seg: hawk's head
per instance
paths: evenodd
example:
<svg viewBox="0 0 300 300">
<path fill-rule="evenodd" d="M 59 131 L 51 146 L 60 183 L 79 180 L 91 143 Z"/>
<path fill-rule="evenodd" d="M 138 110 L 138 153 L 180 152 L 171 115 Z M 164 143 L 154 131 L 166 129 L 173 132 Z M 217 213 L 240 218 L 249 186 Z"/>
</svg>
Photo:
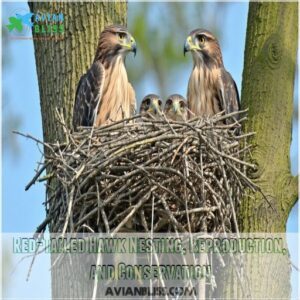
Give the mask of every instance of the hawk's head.
<svg viewBox="0 0 300 300">
<path fill-rule="evenodd" d="M 187 103 L 184 97 L 178 94 L 174 94 L 170 96 L 169 96 L 167 100 L 164 108 L 164 112 L 167 118 L 171 120 L 178 121 L 186 121 L 187 119 L 188 112 L 187 107 Z"/>
<path fill-rule="evenodd" d="M 155 118 L 159 118 L 161 116 L 162 112 L 162 101 L 158 95 L 152 94 L 148 94 L 150 95 L 145 96 L 142 101 L 141 103 L 140 110 L 140 114 L 145 116 L 148 114 L 149 114 Z"/>
<path fill-rule="evenodd" d="M 103 63 L 108 60 L 109 61 L 118 56 L 122 56 L 124 59 L 126 54 L 132 51 L 135 55 L 137 50 L 135 40 L 125 27 L 120 25 L 112 25 L 107 27 L 101 32 L 96 54 L 95 60 L 100 59 Z"/>
<path fill-rule="evenodd" d="M 195 63 L 200 64 L 205 64 L 206 66 L 210 66 L 214 65 L 221 66 L 223 65 L 222 56 L 220 48 L 218 41 L 212 33 L 204 29 L 194 29 L 187 38 L 184 47 L 184 54 L 189 51 L 191 51 Z"/>
</svg>

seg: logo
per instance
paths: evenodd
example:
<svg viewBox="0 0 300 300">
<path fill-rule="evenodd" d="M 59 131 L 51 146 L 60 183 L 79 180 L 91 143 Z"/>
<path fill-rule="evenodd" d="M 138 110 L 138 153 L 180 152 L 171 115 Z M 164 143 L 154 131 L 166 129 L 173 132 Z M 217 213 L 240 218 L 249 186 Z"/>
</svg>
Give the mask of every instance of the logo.
<svg viewBox="0 0 300 300">
<path fill-rule="evenodd" d="M 21 39 L 62 39 L 65 31 L 64 22 L 64 13 L 56 13 L 42 12 L 34 13 L 28 12 L 24 13 L 24 11 L 21 13 L 15 13 L 8 18 L 8 23 L 5 25 L 10 34 L 10 38 Z M 30 35 L 32 31 L 32 36 Z"/>
</svg>

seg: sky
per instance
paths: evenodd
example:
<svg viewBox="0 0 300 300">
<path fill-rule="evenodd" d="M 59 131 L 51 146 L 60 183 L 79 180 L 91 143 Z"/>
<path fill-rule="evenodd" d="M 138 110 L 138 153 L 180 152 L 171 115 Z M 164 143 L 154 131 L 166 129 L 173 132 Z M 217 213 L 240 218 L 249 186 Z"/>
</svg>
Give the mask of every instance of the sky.
<svg viewBox="0 0 300 300">
<path fill-rule="evenodd" d="M 45 212 L 42 204 L 45 199 L 45 192 L 43 184 L 37 184 L 25 193 L 24 188 L 34 175 L 34 170 L 41 159 L 41 151 L 33 141 L 17 136 L 18 145 L 21 150 L 18 154 L 10 149 L 6 150 L 3 144 L 4 150 L 2 160 L 2 230 L 7 233 L 16 232 L 33 232 L 40 223 L 44 220 Z M 8 54 L 10 59 L 9 66 L 4 72 L 2 76 L 3 95 L 8 99 L 8 107 L 3 107 L 3 117 L 9 118 L 13 107 L 14 114 L 20 117 L 21 123 L 19 130 L 24 133 L 29 133 L 33 136 L 42 139 L 41 115 L 39 101 L 38 83 L 35 65 L 33 43 L 29 40 L 9 40 L 8 53 L 3 52 L 4 57 Z M 239 91 L 241 88 L 241 84 L 248 3 L 229 3 L 224 25 L 222 29 L 223 36 L 221 44 L 225 66 L 236 81 Z M 32 297 L 32 287 L 36 285 L 41 275 L 45 278 L 49 278 L 49 262 L 42 260 L 39 270 L 33 268 L 32 277 L 32 282 L 24 284 L 24 271 L 14 277 L 15 285 L 22 287 L 19 292 L 8 286 L 7 295 L 13 297 L 24 296 Z M 296 175 L 298 168 L 297 164 L 298 150 L 298 128 L 296 123 L 293 123 L 293 138 L 291 148 L 291 160 L 292 173 Z M 3 23 L 16 10 L 27 10 L 27 3 L 7 4 L 3 5 Z M 297 232 L 298 217 L 296 204 L 290 215 L 287 226 L 287 232 Z M 50 295 L 50 286 L 40 283 L 35 293 L 43 292 L 46 297 Z M 149 81 L 144 83 L 144 95 L 155 88 L 155 82 L 149 77 Z M 186 85 L 174 83 L 174 93 L 186 94 Z M 188 80 L 190 69 L 185 69 L 183 73 L 184 82 Z M 195 24 L 195 28 L 200 27 L 205 27 L 205 24 Z M 293 272 L 293 287 L 296 279 Z M 232 43 L 232 32 L 234 32 L 234 43 Z M 295 253 L 291 253 L 292 257 L 296 259 Z M 4 126 L 3 130 L 12 130 Z M 128 22 L 130 31 L 130 18 Z M 142 93 L 137 96 L 142 98 Z M 3 103 L 7 103 L 4 98 Z M 292 246 L 291 251 L 295 251 Z"/>
</svg>

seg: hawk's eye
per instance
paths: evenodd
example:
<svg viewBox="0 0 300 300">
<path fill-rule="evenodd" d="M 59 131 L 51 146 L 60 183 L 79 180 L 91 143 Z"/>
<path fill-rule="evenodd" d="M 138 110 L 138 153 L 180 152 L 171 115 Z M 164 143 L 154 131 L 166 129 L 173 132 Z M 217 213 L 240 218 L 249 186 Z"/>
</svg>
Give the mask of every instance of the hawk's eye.
<svg viewBox="0 0 300 300">
<path fill-rule="evenodd" d="M 166 106 L 171 106 L 172 104 L 172 100 L 170 99 L 169 98 L 166 102 Z"/>
<path fill-rule="evenodd" d="M 121 33 L 118 33 L 119 37 L 121 40 L 125 39 L 126 35 L 127 34 L 123 32 L 119 32 Z"/>
<path fill-rule="evenodd" d="M 162 102 L 159 98 L 158 103 L 160 107 L 162 106 Z"/>
<path fill-rule="evenodd" d="M 181 101 L 180 104 L 180 108 L 183 109 L 184 109 L 186 105 L 185 102 Z"/>
<path fill-rule="evenodd" d="M 204 44 L 206 40 L 204 36 L 202 35 L 198 35 L 198 39 L 201 44 Z"/>
<path fill-rule="evenodd" d="M 149 107 L 151 102 L 152 101 L 148 98 L 144 100 L 147 107 Z"/>
</svg>

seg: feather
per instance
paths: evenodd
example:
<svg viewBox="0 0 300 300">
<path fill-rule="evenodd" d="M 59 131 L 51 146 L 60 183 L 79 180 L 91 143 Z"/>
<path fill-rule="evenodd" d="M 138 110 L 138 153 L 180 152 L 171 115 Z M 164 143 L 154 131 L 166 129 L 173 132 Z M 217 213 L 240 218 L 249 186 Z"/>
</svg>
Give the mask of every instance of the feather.
<svg viewBox="0 0 300 300">
<path fill-rule="evenodd" d="M 222 91 L 221 89 L 222 101 L 221 99 L 222 106 L 222 110 L 225 110 L 225 113 L 229 113 L 240 110 L 240 103 L 239 96 L 236 84 L 229 72 L 228 72 L 223 68 L 222 67 L 220 74 L 221 72 L 221 76 L 220 79 L 222 83 L 221 86 Z"/>
<path fill-rule="evenodd" d="M 135 114 L 137 109 L 136 106 L 136 99 L 135 92 L 131 84 L 128 81 L 128 92 L 130 104 L 130 114 L 131 116 Z"/>
<path fill-rule="evenodd" d="M 98 109 L 99 103 L 102 97 L 102 92 L 104 81 L 105 73 L 104 68 L 99 61 L 95 61 L 87 72 L 87 73 L 82 76 L 77 87 L 76 93 L 75 102 L 73 113 L 73 126 L 75 130 L 79 126 L 93 126 L 95 120 L 95 116 Z"/>
<path fill-rule="evenodd" d="M 102 97 L 100 102 L 96 119 L 94 125 L 98 126 L 112 122 L 118 121 L 125 118 L 129 118 L 132 114 L 135 107 L 135 94 L 132 88 L 129 84 L 125 67 L 122 57 L 117 57 L 115 62 L 107 69 L 105 69 L 105 80 L 103 88 Z"/>
</svg>

